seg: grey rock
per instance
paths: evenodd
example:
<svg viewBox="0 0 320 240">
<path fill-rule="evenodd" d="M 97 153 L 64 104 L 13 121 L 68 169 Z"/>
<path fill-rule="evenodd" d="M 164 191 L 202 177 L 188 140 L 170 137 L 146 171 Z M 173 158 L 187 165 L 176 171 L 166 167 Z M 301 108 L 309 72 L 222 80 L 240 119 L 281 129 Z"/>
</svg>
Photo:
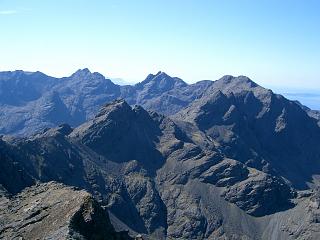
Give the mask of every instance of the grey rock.
<svg viewBox="0 0 320 240">
<path fill-rule="evenodd" d="M 26 189 L 19 194 L 9 199 L 7 203 L 1 207 L 0 222 L 0 237 L 3 239 L 109 239 L 131 239 L 125 232 L 121 233 L 117 233 L 111 224 L 107 214 L 98 204 L 89 193 L 59 184 L 52 182 L 34 186 Z"/>
<path fill-rule="evenodd" d="M 203 182 L 213 184 L 219 187 L 233 186 L 235 183 L 240 182 L 248 178 L 249 172 L 249 171 L 242 163 L 229 159 L 227 159 L 215 165 L 214 165 L 207 170 L 201 174 L 200 179 L 203 179 Z"/>
<path fill-rule="evenodd" d="M 234 203 L 242 209 L 248 213 L 254 216 L 264 216 L 281 210 L 285 210 L 291 208 L 294 204 L 289 200 L 294 198 L 295 194 L 290 188 L 282 179 L 260 172 L 254 171 L 247 179 L 238 182 L 228 188 L 223 192 L 222 196 L 228 201 Z"/>
</svg>

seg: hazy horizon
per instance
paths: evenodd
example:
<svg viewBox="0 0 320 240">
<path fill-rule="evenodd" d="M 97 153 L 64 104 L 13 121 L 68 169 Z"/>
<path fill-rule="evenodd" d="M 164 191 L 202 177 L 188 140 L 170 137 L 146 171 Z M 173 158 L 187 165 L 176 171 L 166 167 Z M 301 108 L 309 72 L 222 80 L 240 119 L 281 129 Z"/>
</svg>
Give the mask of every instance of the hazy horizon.
<svg viewBox="0 0 320 240">
<path fill-rule="evenodd" d="M 224 75 L 245 75 L 262 85 L 307 89 L 320 88 L 318 69 L 320 52 L 320 34 L 317 30 L 320 17 L 317 10 L 320 6 L 319 1 L 270 1 L 257 3 L 253 1 L 186 1 L 182 3 L 178 1 L 90 1 L 37 1 L 33 0 L 25 2 L 14 0 L 0 2 L 0 26 L 2 30 L 2 36 L 0 40 L 0 71 L 20 69 L 27 71 L 34 71 L 38 70 L 57 77 L 69 75 L 77 69 L 86 67 L 112 78 L 122 78 L 131 83 L 144 79 L 147 74 L 161 70 L 173 76 L 179 77 L 190 83 L 203 79 L 215 80 Z"/>
</svg>

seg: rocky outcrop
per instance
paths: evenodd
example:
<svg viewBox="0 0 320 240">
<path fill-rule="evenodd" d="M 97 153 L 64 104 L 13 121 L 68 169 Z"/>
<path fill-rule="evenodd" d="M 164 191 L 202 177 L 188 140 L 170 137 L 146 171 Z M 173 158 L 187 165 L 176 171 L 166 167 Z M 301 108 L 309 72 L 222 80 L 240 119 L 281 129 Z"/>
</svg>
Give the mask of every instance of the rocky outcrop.
<svg viewBox="0 0 320 240">
<path fill-rule="evenodd" d="M 125 232 L 121 233 L 117 233 L 111 224 L 107 214 L 92 197 L 89 193 L 82 191 L 53 182 L 37 185 L 26 189 L 18 195 L 8 198 L 5 203 L 1 202 L 0 217 L 0 237 L 3 239 L 95 239 L 131 239 Z"/>
<path fill-rule="evenodd" d="M 219 187 L 233 186 L 235 183 L 240 182 L 248 178 L 249 170 L 242 163 L 229 159 L 227 159 L 215 165 L 214 165 L 207 170 L 202 173 L 199 179 L 203 179 L 203 182 L 213 184 Z"/>
<path fill-rule="evenodd" d="M 294 204 L 289 200 L 294 198 L 295 194 L 290 188 L 282 179 L 259 172 L 255 171 L 245 180 L 236 182 L 235 184 L 227 188 L 221 195 L 228 201 L 235 204 L 239 207 L 244 210 L 249 214 L 255 216 L 263 216 L 274 213 L 281 210 L 285 210 L 291 208 Z"/>
</svg>

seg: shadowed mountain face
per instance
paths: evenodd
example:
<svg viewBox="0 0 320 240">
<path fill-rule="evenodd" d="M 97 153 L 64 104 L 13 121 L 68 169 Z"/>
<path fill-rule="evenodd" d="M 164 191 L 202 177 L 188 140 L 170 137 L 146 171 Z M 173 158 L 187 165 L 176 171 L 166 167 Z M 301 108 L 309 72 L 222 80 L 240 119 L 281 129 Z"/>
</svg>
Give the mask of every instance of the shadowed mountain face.
<svg viewBox="0 0 320 240">
<path fill-rule="evenodd" d="M 135 159 L 139 160 L 139 163 L 150 169 L 156 169 L 162 165 L 164 161 L 163 157 L 156 147 L 162 134 L 160 123 L 164 118 L 154 113 L 151 115 L 141 107 L 137 106 L 133 109 L 123 100 L 116 100 L 110 104 L 105 105 L 96 116 L 94 119 L 89 121 L 75 129 L 70 136 L 76 139 L 83 144 L 101 155 L 105 156 L 111 161 L 120 163 L 129 161 Z"/>
<path fill-rule="evenodd" d="M 46 122 L 42 126 L 58 125 L 60 120 L 70 119 L 75 128 L 63 124 L 23 138 L 3 136 L 0 142 L 0 201 L 6 212 L 10 212 L 10 207 L 5 204 L 8 198 L 17 199 L 24 188 L 39 182 L 55 181 L 87 190 L 108 213 L 105 217 L 110 220 L 116 231 L 128 230 L 132 236 L 141 233 L 147 239 L 314 239 L 320 238 L 319 225 L 319 203 L 320 141 L 320 129 L 315 118 L 302 106 L 259 86 L 246 77 L 226 76 L 214 82 L 206 81 L 188 85 L 179 79 L 171 77 L 161 72 L 155 75 L 149 75 L 145 81 L 133 86 L 117 86 L 97 73 L 84 69 L 73 74 L 70 78 L 56 79 L 41 75 L 53 84 L 50 91 L 42 86 L 37 88 L 38 94 L 25 96 L 25 100 L 3 103 L 2 117 L 12 116 L 7 114 L 4 110 L 17 111 L 25 117 L 21 109 L 31 104 L 35 110 L 19 131 L 26 133 L 32 124 Z M 128 100 L 119 99 L 102 105 L 103 100 L 113 99 L 121 96 Z M 15 73 L 7 73 L 8 77 L 1 80 L 8 82 Z M 139 106 L 131 107 L 135 103 L 143 104 L 149 111 Z M 166 116 L 156 113 L 156 109 L 171 116 Z M 91 115 L 102 104 L 96 115 Z M 36 73 L 19 73 L 29 76 Z M 4 230 L 0 229 L 0 237 Z"/>
<path fill-rule="evenodd" d="M 298 101 L 295 101 L 302 109 L 306 111 L 309 116 L 317 120 L 318 122 L 319 127 L 320 125 L 320 111 L 316 110 L 313 110 L 303 105 Z"/>
</svg>

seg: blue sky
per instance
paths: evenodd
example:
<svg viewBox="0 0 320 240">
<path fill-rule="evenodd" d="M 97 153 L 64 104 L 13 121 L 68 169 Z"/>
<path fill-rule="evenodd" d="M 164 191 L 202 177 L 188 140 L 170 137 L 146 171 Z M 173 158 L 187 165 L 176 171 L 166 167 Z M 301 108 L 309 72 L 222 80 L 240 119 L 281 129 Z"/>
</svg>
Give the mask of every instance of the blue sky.
<svg viewBox="0 0 320 240">
<path fill-rule="evenodd" d="M 226 74 L 237 75 L 245 75 L 264 86 L 282 89 L 294 88 L 305 89 L 320 89 L 320 1 L 313 0 L 300 1 L 290 0 L 272 1 L 228 0 L 224 1 L 206 0 L 130 0 L 125 1 L 71 0 L 0 0 L 0 71 L 19 69 L 32 71 L 39 70 L 54 76 L 62 76 L 69 75 L 77 69 L 87 67 L 93 71 L 98 71 L 109 77 L 121 77 L 129 81 L 142 81 L 148 73 L 154 73 L 160 70 L 182 78 L 188 82 L 193 82 L 204 79 L 217 79 Z"/>
</svg>

